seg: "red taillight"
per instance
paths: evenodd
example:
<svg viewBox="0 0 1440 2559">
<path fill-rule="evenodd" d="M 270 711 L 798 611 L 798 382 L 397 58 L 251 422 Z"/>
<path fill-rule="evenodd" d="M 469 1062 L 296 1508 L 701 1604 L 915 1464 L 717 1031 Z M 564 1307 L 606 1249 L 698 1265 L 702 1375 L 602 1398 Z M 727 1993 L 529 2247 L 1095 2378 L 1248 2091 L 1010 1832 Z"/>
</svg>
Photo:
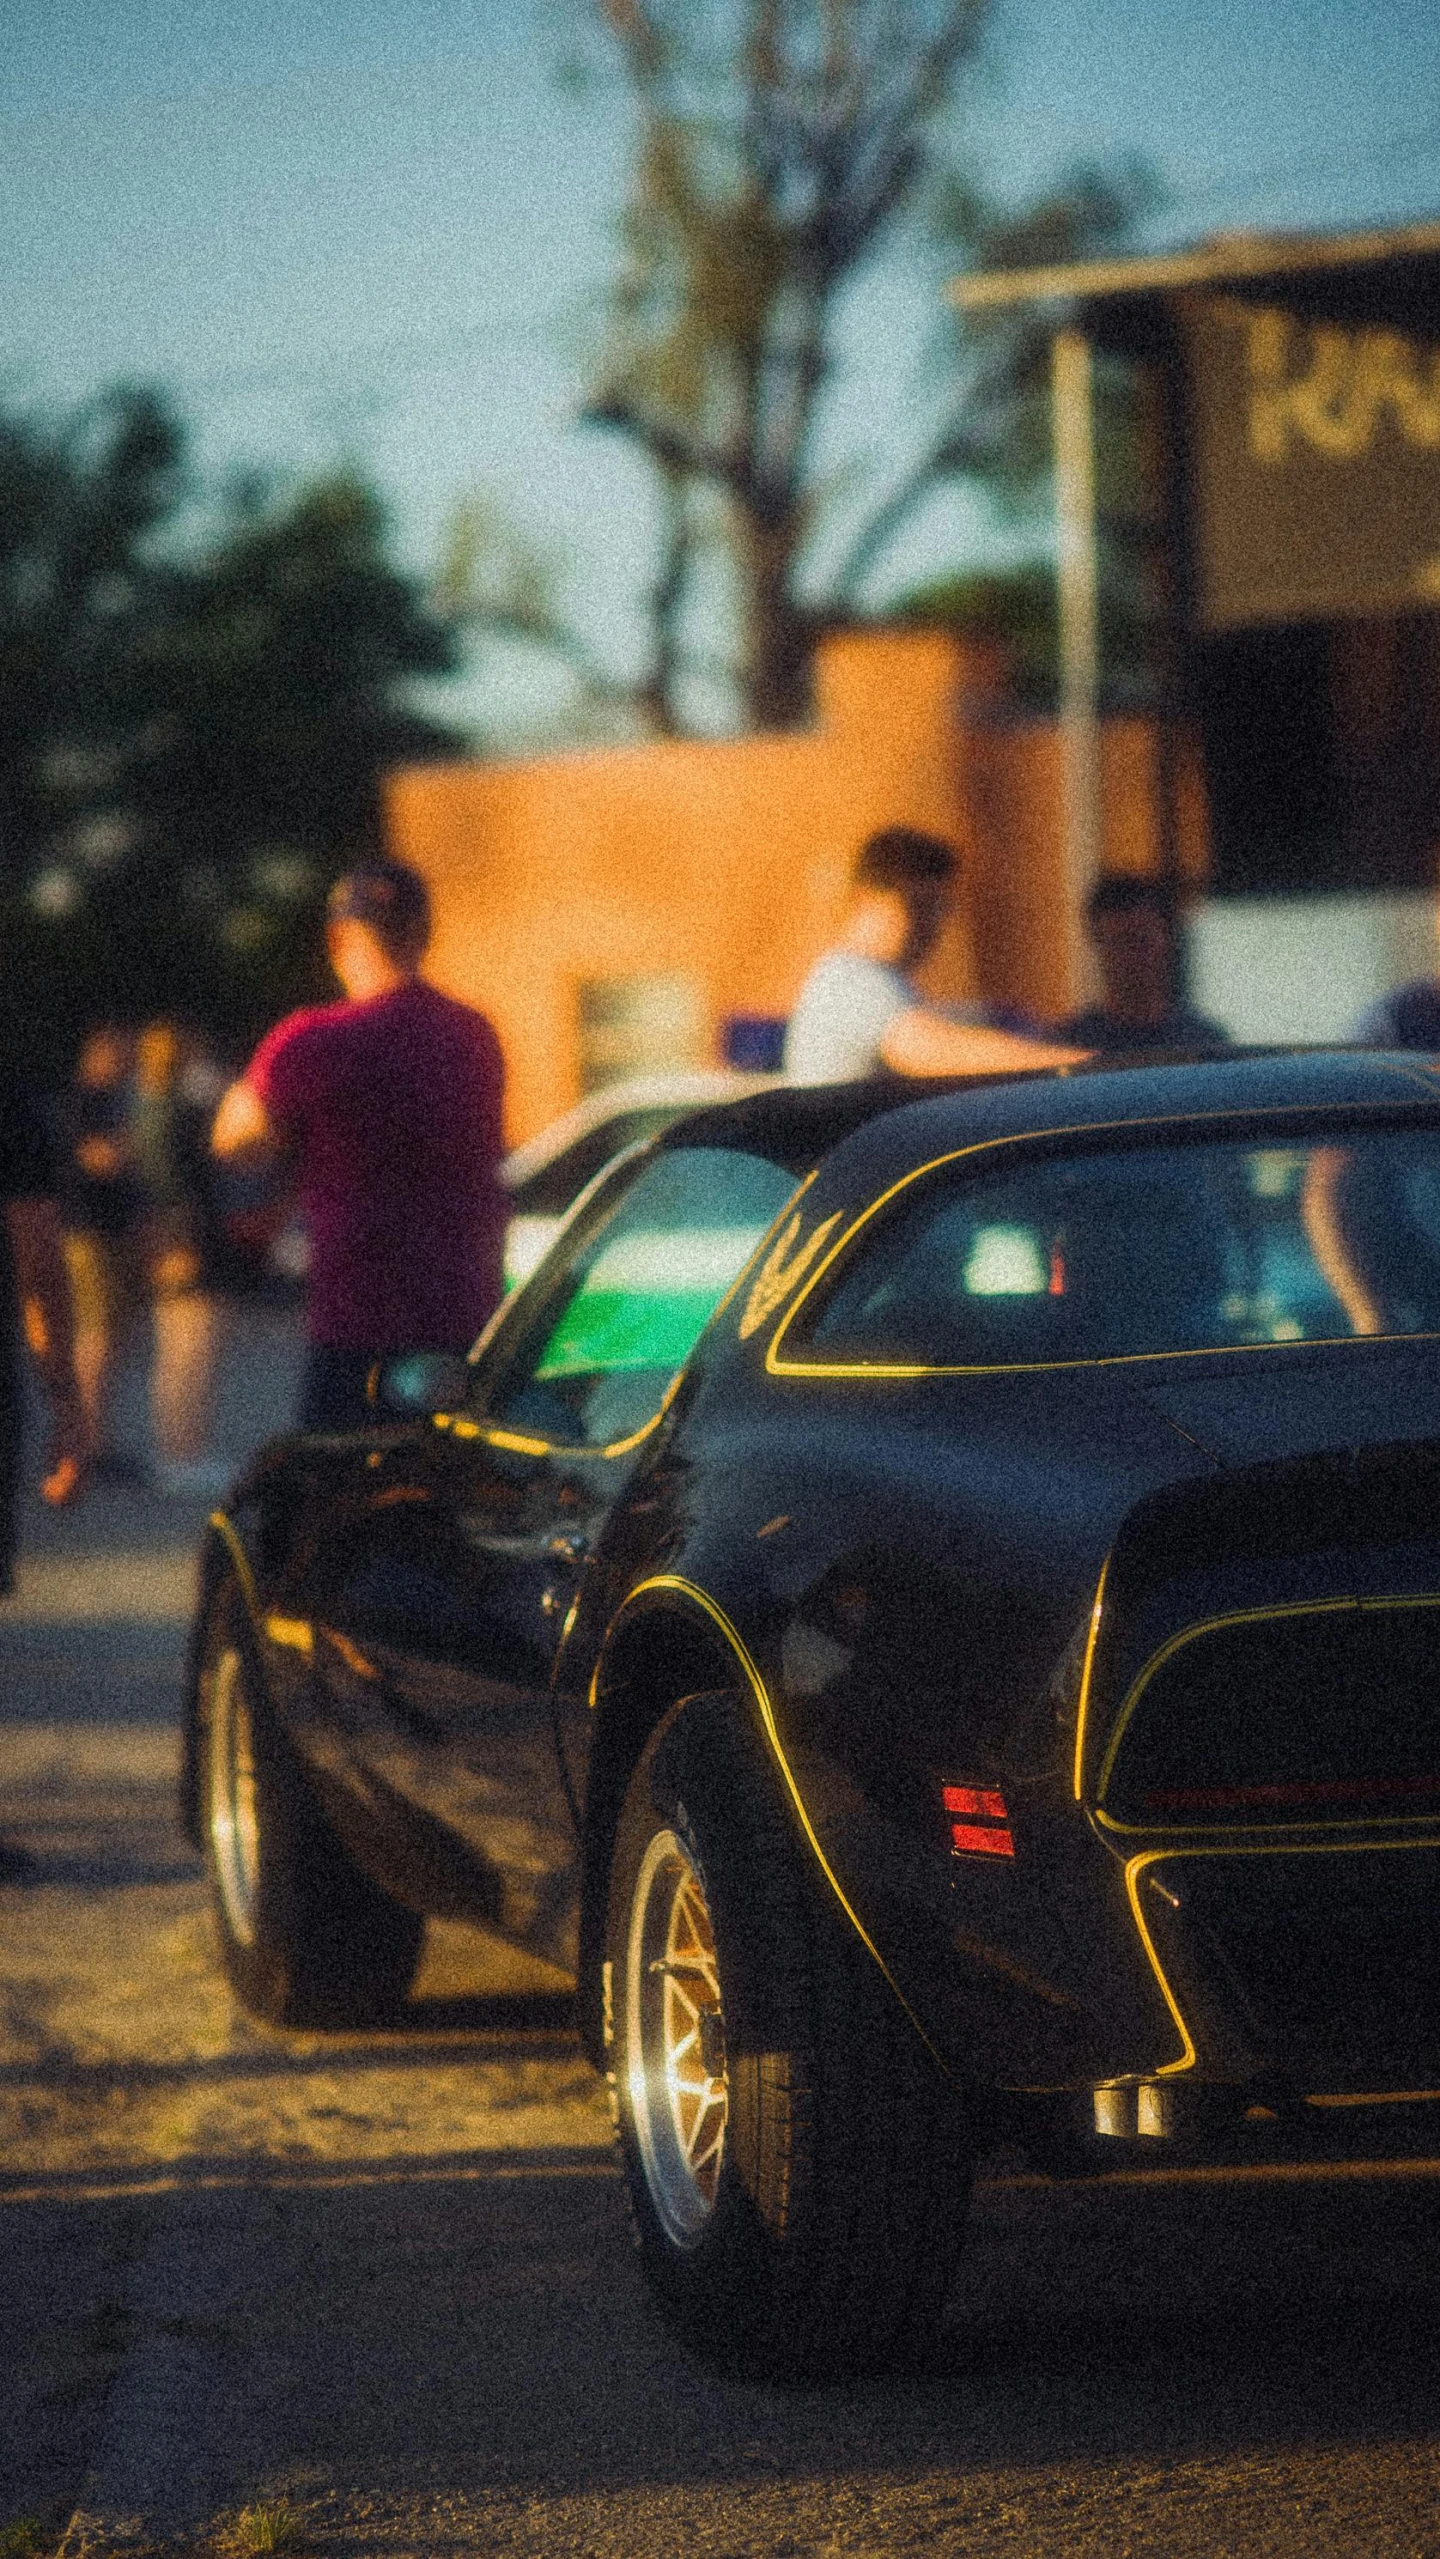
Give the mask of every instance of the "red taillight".
<svg viewBox="0 0 1440 2559">
<path fill-rule="evenodd" d="M 980 1854 L 1013 1858 L 1015 1853 L 1012 1832 L 1004 1827 L 983 1828 L 972 1825 L 951 1823 L 952 1852 L 962 1854 Z"/>
<path fill-rule="evenodd" d="M 1014 1842 L 1004 1799 L 1000 1789 L 961 1781 L 942 1787 L 942 1804 L 950 1818 L 951 1845 L 953 1854 L 1014 1857 Z"/>
<path fill-rule="evenodd" d="M 950 1814 L 977 1816 L 989 1821 L 1006 1822 L 1008 1817 L 1002 1793 L 997 1789 L 963 1785 L 947 1785 L 943 1790 L 944 1809 Z"/>
</svg>

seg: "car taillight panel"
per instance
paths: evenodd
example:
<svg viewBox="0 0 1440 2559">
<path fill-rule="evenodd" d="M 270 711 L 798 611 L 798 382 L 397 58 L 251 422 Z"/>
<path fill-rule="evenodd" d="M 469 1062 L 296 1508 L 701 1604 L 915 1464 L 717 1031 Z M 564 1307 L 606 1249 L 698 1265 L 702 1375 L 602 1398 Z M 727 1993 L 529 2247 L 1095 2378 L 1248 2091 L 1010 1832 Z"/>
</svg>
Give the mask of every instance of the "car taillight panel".
<svg viewBox="0 0 1440 2559">
<path fill-rule="evenodd" d="M 1440 1764 L 1435 1713 L 1440 1641 L 1440 1604 L 1432 1593 L 1359 1599 L 1339 1597 L 1203 1622 L 1166 1642 L 1134 1683 L 1102 1758 L 1097 1787 L 1101 1820 L 1118 1828 L 1236 1827 L 1429 1821 L 1440 1812 Z"/>
<path fill-rule="evenodd" d="M 1003 1794 L 997 1787 L 963 1778 L 942 1786 L 942 1805 L 949 1822 L 952 1855 L 1014 1858 L 1015 1852 L 1013 1833 Z"/>
</svg>

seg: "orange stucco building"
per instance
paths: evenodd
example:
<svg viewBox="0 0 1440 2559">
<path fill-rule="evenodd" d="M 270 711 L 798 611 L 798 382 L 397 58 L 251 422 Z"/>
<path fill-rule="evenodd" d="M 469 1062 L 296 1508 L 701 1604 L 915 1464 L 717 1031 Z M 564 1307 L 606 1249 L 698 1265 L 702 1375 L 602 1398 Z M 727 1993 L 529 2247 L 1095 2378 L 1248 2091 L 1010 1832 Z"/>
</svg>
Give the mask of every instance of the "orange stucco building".
<svg viewBox="0 0 1440 2559">
<path fill-rule="evenodd" d="M 934 996 L 982 995 L 1053 1016 L 1077 1001 L 1059 801 L 1059 740 L 1052 723 L 1001 718 L 994 657 L 937 632 L 866 632 L 833 636 L 818 656 L 815 723 L 808 731 L 721 741 L 666 741 L 503 763 L 463 762 L 401 770 L 389 780 L 387 817 L 392 847 L 430 880 L 437 922 L 431 973 L 494 1019 L 509 1059 L 511 1140 L 521 1141 L 610 1075 L 713 1062 L 728 1015 L 788 1013 L 809 963 L 833 935 L 853 851 L 872 829 L 901 822 L 953 837 L 967 855 L 960 914 L 924 974 Z M 1145 871 L 1158 865 L 1158 753 L 1152 724 L 1135 718 L 1106 723 L 1101 746 L 1105 865 Z M 1180 789 L 1181 860 L 1197 875 L 1205 866 L 1204 800 L 1196 779 Z"/>
</svg>

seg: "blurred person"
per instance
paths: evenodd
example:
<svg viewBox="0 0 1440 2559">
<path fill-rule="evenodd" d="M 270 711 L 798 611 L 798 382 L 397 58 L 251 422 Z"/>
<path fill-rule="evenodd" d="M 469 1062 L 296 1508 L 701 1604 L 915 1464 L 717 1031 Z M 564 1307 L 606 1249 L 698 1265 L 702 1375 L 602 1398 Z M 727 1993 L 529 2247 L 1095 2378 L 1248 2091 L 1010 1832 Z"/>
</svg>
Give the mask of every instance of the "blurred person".
<svg viewBox="0 0 1440 2559">
<path fill-rule="evenodd" d="M 17 1338 L 22 1334 L 49 1404 L 51 1448 L 41 1493 L 53 1506 L 67 1504 L 82 1490 L 89 1463 L 90 1431 L 74 1360 L 74 1319 L 59 1208 L 59 1172 L 54 1149 L 39 1112 L 14 1083 L 0 1075 L 0 1392 L 0 1592 L 11 1588 L 17 1536 L 17 1508 L 21 1474 L 23 1401 Z"/>
<path fill-rule="evenodd" d="M 1432 974 L 1395 987 L 1369 1006 L 1356 1026 L 1353 1037 L 1359 1045 L 1440 1053 L 1440 974 Z M 1440 901 L 1436 905 L 1434 921 L 1436 933 L 1440 939 Z M 1440 865 L 1440 847 L 1435 858 Z"/>
<path fill-rule="evenodd" d="M 115 1380 L 147 1306 L 141 1227 L 143 1196 L 135 1166 L 131 1129 L 134 1034 L 114 1022 L 95 1025 L 83 1040 L 64 1110 L 66 1157 L 63 1197 L 64 1246 L 75 1314 L 75 1365 L 88 1416 L 96 1477 L 123 1481 L 139 1476 L 138 1465 L 112 1444 L 111 1425 Z"/>
<path fill-rule="evenodd" d="M 884 1070 L 919 1077 L 1053 1067 L 1078 1062 L 1082 1049 L 996 1027 L 983 1007 L 935 1007 L 924 1001 L 911 976 L 934 949 L 953 906 L 960 870 L 956 849 L 942 839 L 904 827 L 891 827 L 869 836 L 855 860 L 850 893 L 836 944 L 816 961 L 804 983 L 786 1034 L 783 1069 L 791 1083 L 810 1084 L 863 1078 Z"/>
<path fill-rule="evenodd" d="M 134 1161 L 145 1193 L 146 1266 L 155 1331 L 148 1393 L 157 1488 L 176 1495 L 211 1496 L 225 1489 L 231 1470 L 210 1452 L 216 1374 L 228 1322 L 226 1250 L 208 1141 L 222 1082 L 179 1024 L 159 1019 L 143 1027 L 136 1041 L 132 1141 Z"/>
<path fill-rule="evenodd" d="M 1440 1292 L 1440 1217 L 1427 1165 L 1396 1161 L 1390 1151 L 1361 1146 L 1314 1147 L 1302 1196 L 1302 1216 L 1314 1260 L 1330 1287 L 1354 1335 L 1371 1337 L 1423 1331 Z"/>
<path fill-rule="evenodd" d="M 379 1362 L 408 1351 L 466 1351 L 501 1298 L 507 1201 L 498 1181 L 502 1136 L 503 1062 L 498 1039 L 486 1016 L 436 990 L 419 975 L 430 932 L 428 893 L 421 875 L 399 862 L 376 860 L 352 871 L 332 888 L 327 911 L 327 952 L 345 1000 L 299 1011 L 275 1026 L 220 1106 L 211 1143 L 223 1162 L 287 1155 L 295 1170 L 310 1234 L 309 1345 L 301 1401 L 301 1428 L 330 1431 L 363 1427 L 373 1416 L 369 1382 Z"/>
<path fill-rule="evenodd" d="M 1099 962 L 1102 985 L 1101 1001 L 1078 1012 L 1062 1026 L 1063 1033 L 1094 1051 L 1113 1052 L 1228 1047 L 1226 1031 L 1185 1005 L 1178 997 L 1179 951 L 1176 902 L 1169 883 L 1157 877 L 1134 874 L 1109 874 L 1097 879 L 1086 902 L 1086 918 L 1090 939 Z"/>
</svg>

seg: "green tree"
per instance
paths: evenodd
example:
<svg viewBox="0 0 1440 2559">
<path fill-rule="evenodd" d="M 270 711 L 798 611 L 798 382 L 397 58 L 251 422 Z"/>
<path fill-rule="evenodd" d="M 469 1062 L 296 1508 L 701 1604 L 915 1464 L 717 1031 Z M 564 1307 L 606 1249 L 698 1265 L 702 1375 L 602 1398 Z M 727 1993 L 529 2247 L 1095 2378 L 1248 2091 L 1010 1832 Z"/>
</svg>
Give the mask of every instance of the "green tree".
<svg viewBox="0 0 1440 2559">
<path fill-rule="evenodd" d="M 154 592 L 153 537 L 175 509 L 182 489 L 183 435 L 166 403 L 146 391 L 119 389 L 57 426 L 31 416 L 0 414 L 0 894 L 26 884 L 48 857 L 85 856 L 84 825 L 124 781 L 136 723 L 127 681 L 131 637 Z"/>
<path fill-rule="evenodd" d="M 327 867 L 381 840 L 380 780 L 392 763 L 454 751 L 458 738 L 406 699 L 413 680 L 449 673 L 458 659 L 453 633 L 389 556 L 389 526 L 378 496 L 354 476 L 342 473 L 270 508 L 246 503 L 207 554 L 186 564 L 171 580 L 165 608 L 144 635 L 139 673 L 151 713 L 136 773 L 137 807 L 150 839 L 180 863 L 216 866 L 228 873 L 258 850 L 285 845 Z"/>
<path fill-rule="evenodd" d="M 595 0 L 638 113 L 639 137 L 607 347 L 586 418 L 635 441 L 655 465 L 665 497 L 667 537 L 656 594 L 656 673 L 652 688 L 672 725 L 681 726 L 682 629 L 698 557 L 719 526 L 739 582 L 741 637 L 735 676 L 743 714 L 752 725 L 786 725 L 805 713 L 813 642 L 826 625 L 864 612 L 869 581 L 916 510 L 944 479 L 989 477 L 1013 499 L 1026 473 L 1006 439 L 1034 416 L 1035 336 L 1012 324 L 970 333 L 952 352 L 954 389 L 923 452 L 887 487 L 871 485 L 869 509 L 821 587 L 808 572 L 830 493 L 816 467 L 817 434 L 836 369 L 836 319 L 852 281 L 886 245 L 925 258 L 939 300 L 944 267 L 1082 254 L 1120 239 L 1150 196 L 1143 172 L 1075 170 L 1041 203 L 1007 214 L 951 165 L 951 129 L 984 37 L 989 0 L 736 0 L 699 14 L 683 0 Z"/>
<path fill-rule="evenodd" d="M 186 489 L 181 431 L 158 402 L 130 395 L 95 410 L 84 432 L 10 424 L 0 431 L 0 647 L 7 676 L 0 742 L 0 814 L 6 858 L 4 934 L 15 990 L 9 1036 L 53 1060 L 87 1016 L 180 1009 L 239 1043 L 282 1008 L 324 986 L 319 914 L 327 882 L 346 861 L 379 844 L 381 777 L 395 762 L 453 752 L 461 740 L 417 707 L 412 688 L 457 663 L 455 629 L 392 559 L 386 513 L 372 490 L 345 473 L 278 499 L 239 493 L 207 543 L 182 542 L 178 507 Z"/>
<path fill-rule="evenodd" d="M 946 629 L 960 636 L 998 644 L 1002 654 L 1006 699 L 1018 713 L 1054 714 L 1060 695 L 1059 619 L 1055 575 L 1049 562 L 1025 562 L 1013 567 L 961 571 L 926 583 L 900 596 L 885 617 L 895 625 Z M 1108 543 L 1101 550 L 1099 653 L 1105 673 L 1102 704 L 1108 710 L 1134 710 L 1154 703 L 1154 615 L 1142 576 L 1119 545 Z"/>
<path fill-rule="evenodd" d="M 954 318 L 944 332 L 951 395 L 923 448 L 870 509 L 837 571 L 840 590 L 853 599 L 916 509 L 942 480 L 962 480 L 982 485 L 1010 530 L 1049 537 L 1051 497 L 1050 321 L 1048 315 L 1024 312 Z M 1067 168 L 1047 194 L 1017 209 L 1000 203 L 982 187 L 951 172 L 939 184 L 930 207 L 930 235 L 949 273 L 1064 266 L 1119 249 L 1158 200 L 1157 182 L 1143 161 L 1132 157 L 1107 168 L 1081 162 Z M 1138 384 L 1130 368 L 1102 359 L 1096 381 L 1099 498 L 1112 528 L 1149 514 L 1149 464 Z"/>
<path fill-rule="evenodd" d="M 124 885 L 129 901 L 123 915 L 109 898 L 109 931 L 140 965 L 141 911 L 169 898 L 181 915 L 207 1013 L 214 1026 L 243 1039 L 260 1019 L 324 986 L 319 915 L 325 887 L 340 868 L 382 845 L 381 782 L 392 765 L 458 752 L 460 735 L 415 707 L 415 682 L 452 671 L 459 655 L 454 629 L 391 558 L 388 517 L 373 489 L 344 472 L 270 505 L 245 495 L 212 548 L 173 575 L 163 609 L 142 635 L 137 678 L 147 708 L 133 782 L 141 845 Z"/>
</svg>

